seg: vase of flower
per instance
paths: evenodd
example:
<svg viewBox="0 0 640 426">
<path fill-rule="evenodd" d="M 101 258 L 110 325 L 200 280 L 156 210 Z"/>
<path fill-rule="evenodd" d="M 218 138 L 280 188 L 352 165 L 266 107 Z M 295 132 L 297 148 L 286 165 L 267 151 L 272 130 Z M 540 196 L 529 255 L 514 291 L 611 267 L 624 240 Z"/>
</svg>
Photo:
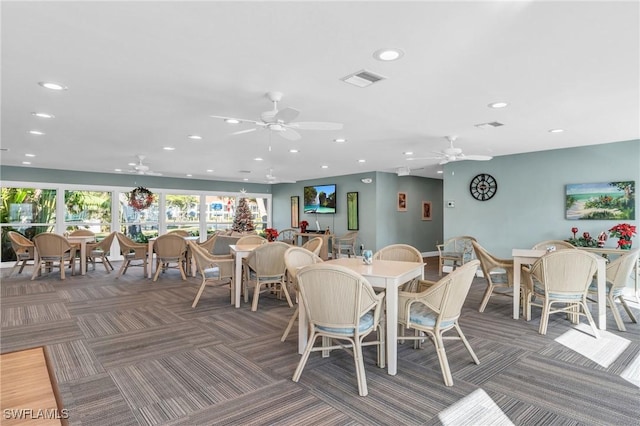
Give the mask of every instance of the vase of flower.
<svg viewBox="0 0 640 426">
<path fill-rule="evenodd" d="M 626 250 L 630 250 L 632 246 L 632 238 L 636 233 L 636 226 L 624 223 L 623 224 L 619 224 L 609 229 L 610 237 L 618 237 L 618 248 Z"/>
<path fill-rule="evenodd" d="M 301 233 L 306 233 L 307 228 L 309 224 L 308 222 L 303 220 L 304 221 L 301 221 L 299 225 L 300 227 Z"/>
</svg>

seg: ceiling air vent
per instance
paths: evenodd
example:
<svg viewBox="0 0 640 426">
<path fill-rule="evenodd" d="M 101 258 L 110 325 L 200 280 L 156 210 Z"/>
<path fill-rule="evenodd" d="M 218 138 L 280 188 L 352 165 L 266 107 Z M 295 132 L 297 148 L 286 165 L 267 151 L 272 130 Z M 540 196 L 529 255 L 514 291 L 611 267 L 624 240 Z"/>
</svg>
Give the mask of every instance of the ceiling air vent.
<svg viewBox="0 0 640 426">
<path fill-rule="evenodd" d="M 367 70 L 363 69 L 363 70 L 356 72 L 340 79 L 347 83 L 363 88 L 371 85 L 387 78 Z"/>
<path fill-rule="evenodd" d="M 497 122 L 493 121 L 495 122 L 490 122 L 486 123 L 476 124 L 475 127 L 482 129 L 486 129 L 498 127 L 505 125 L 503 123 Z"/>
</svg>

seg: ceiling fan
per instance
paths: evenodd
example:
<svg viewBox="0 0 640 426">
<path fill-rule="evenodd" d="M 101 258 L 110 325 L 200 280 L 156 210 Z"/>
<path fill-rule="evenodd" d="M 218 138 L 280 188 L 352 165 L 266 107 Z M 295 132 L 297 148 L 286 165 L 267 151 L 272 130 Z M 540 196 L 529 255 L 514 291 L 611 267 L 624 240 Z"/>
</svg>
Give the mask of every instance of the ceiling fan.
<svg viewBox="0 0 640 426">
<path fill-rule="evenodd" d="M 454 147 L 453 144 L 457 138 L 457 136 L 448 136 L 446 137 L 449 142 L 449 147 L 441 151 L 433 151 L 437 156 L 414 158 L 407 158 L 408 161 L 425 160 L 429 159 L 430 160 L 437 159 L 441 160 L 438 164 L 443 165 L 455 161 L 471 160 L 478 161 L 487 161 L 492 159 L 492 156 L 484 155 L 466 155 L 462 153 L 462 149 Z"/>
<path fill-rule="evenodd" d="M 212 115 L 210 117 L 223 119 L 230 123 L 241 122 L 254 124 L 259 127 L 238 131 L 231 134 L 237 135 L 254 131 L 261 127 L 274 131 L 284 138 L 290 140 L 298 140 L 302 137 L 296 130 L 339 130 L 343 128 L 343 123 L 323 122 L 292 122 L 301 112 L 293 108 L 288 107 L 282 110 L 278 110 L 277 105 L 284 95 L 280 92 L 268 92 L 264 95 L 273 103 L 273 109 L 262 113 L 259 121 L 254 120 Z"/>
<path fill-rule="evenodd" d="M 138 164 L 133 164 L 133 169 L 128 171 L 131 173 L 135 173 L 141 175 L 157 176 L 161 176 L 161 173 L 154 172 L 150 170 L 149 166 L 142 163 L 147 156 L 141 155 L 135 155 L 138 159 Z"/>
<path fill-rule="evenodd" d="M 266 180 L 264 181 L 267 183 L 273 184 L 280 183 L 296 183 L 296 181 L 293 181 L 281 180 L 273 174 L 273 170 L 274 169 L 270 168 L 265 176 Z"/>
</svg>

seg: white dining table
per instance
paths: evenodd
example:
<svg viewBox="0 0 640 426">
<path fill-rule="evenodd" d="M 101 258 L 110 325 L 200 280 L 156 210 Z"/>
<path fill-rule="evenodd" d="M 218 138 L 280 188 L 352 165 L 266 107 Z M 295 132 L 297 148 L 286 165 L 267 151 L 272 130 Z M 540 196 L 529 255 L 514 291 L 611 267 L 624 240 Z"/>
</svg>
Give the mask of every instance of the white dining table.
<svg viewBox="0 0 640 426">
<path fill-rule="evenodd" d="M 388 374 L 393 375 L 397 374 L 397 346 L 398 324 L 398 290 L 401 285 L 415 278 L 424 278 L 424 263 L 383 260 L 373 260 L 372 264 L 368 265 L 363 262 L 362 258 L 339 258 L 325 262 L 326 263 L 344 266 L 358 273 L 366 278 L 373 287 L 385 289 L 386 317 L 386 357 Z M 308 325 L 305 310 L 301 298 L 299 298 L 298 351 L 302 354 L 307 343 L 308 337 Z"/>
<path fill-rule="evenodd" d="M 148 258 L 147 266 L 148 270 L 147 277 L 151 279 L 153 276 L 153 270 L 154 260 L 153 262 L 154 257 L 153 246 L 158 237 L 153 237 L 148 239 L 148 247 L 147 252 L 149 257 Z M 194 277 L 196 276 L 196 270 L 195 261 L 192 257 L 191 262 L 191 276 Z M 182 237 L 187 241 L 199 241 L 200 237 L 196 236 L 186 236 Z"/>
<path fill-rule="evenodd" d="M 521 269 L 523 265 L 528 265 L 532 264 L 539 258 L 546 254 L 547 250 L 519 249 L 512 249 L 512 256 L 514 261 L 513 292 L 513 318 L 518 320 L 520 311 L 520 297 L 517 296 L 520 294 L 521 276 Z M 597 297 L 598 309 L 597 320 L 598 328 L 602 330 L 606 330 L 606 259 L 602 257 L 598 256 L 597 261 Z"/>
<path fill-rule="evenodd" d="M 87 269 L 87 243 L 94 242 L 95 240 L 95 236 L 66 236 L 67 241 L 71 244 L 80 246 L 80 271 L 81 275 L 86 275 Z"/>
<path fill-rule="evenodd" d="M 231 304 L 235 305 L 235 309 L 240 307 L 240 305 L 242 282 L 242 259 L 246 258 L 253 250 L 262 244 L 251 244 L 249 245 L 229 245 L 231 253 L 234 257 L 235 266 L 234 279 L 232 280 L 231 299 Z"/>
</svg>

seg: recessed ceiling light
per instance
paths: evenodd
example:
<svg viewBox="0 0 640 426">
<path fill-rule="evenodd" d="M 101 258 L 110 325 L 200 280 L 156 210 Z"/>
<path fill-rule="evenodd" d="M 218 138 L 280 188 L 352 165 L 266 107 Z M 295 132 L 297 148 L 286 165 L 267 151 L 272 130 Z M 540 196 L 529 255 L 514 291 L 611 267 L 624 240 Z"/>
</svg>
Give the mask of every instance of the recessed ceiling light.
<svg viewBox="0 0 640 426">
<path fill-rule="evenodd" d="M 22 164 L 25 165 L 31 165 L 31 162 L 27 161 L 23 161 Z"/>
<path fill-rule="evenodd" d="M 296 149 L 290 149 L 289 152 L 292 153 L 297 153 L 300 152 Z"/>
<path fill-rule="evenodd" d="M 405 54 L 401 49 L 393 48 L 384 48 L 378 50 L 374 52 L 373 57 L 378 60 L 383 61 L 393 61 L 401 58 Z"/>
<path fill-rule="evenodd" d="M 411 155 L 415 154 L 411 151 L 407 151 L 402 153 L 404 154 L 402 155 Z"/>
<path fill-rule="evenodd" d="M 41 112 L 32 112 L 31 114 L 36 117 L 43 118 L 54 118 L 56 117 L 52 114 Z"/>
<path fill-rule="evenodd" d="M 442 170 L 438 170 L 437 173 L 438 174 L 443 174 L 443 171 Z"/>
<path fill-rule="evenodd" d="M 61 84 L 53 82 L 39 82 L 38 84 L 43 87 L 52 90 L 56 90 L 60 91 L 69 89 L 67 87 Z"/>
<path fill-rule="evenodd" d="M 135 166 L 138 164 L 134 162 L 130 162 L 129 164 L 128 162 L 128 166 Z"/>
<path fill-rule="evenodd" d="M 550 129 L 549 132 L 552 133 L 560 133 L 565 131 L 562 129 Z"/>
<path fill-rule="evenodd" d="M 197 135 L 188 135 L 189 140 L 190 139 L 197 140 L 201 140 L 202 138 L 201 136 Z"/>
<path fill-rule="evenodd" d="M 243 178 L 243 181 L 247 181 L 250 179 L 246 178 Z"/>
<path fill-rule="evenodd" d="M 163 147 L 164 150 L 171 151 L 175 150 L 177 148 L 168 146 L 167 147 Z"/>
<path fill-rule="evenodd" d="M 346 142 L 346 139 L 342 138 L 337 138 L 339 139 L 334 139 L 334 142 L 338 143 L 342 143 Z"/>
<path fill-rule="evenodd" d="M 45 133 L 37 130 L 30 130 L 29 133 L 35 135 L 45 135 Z"/>
<path fill-rule="evenodd" d="M 117 168 L 113 170 L 116 172 L 122 172 L 122 169 Z"/>
<path fill-rule="evenodd" d="M 192 177 L 192 174 L 186 174 L 187 177 Z"/>
<path fill-rule="evenodd" d="M 211 173 L 215 170 L 211 169 L 207 169 L 206 171 L 207 173 Z"/>
<path fill-rule="evenodd" d="M 36 157 L 36 156 L 35 154 L 27 153 L 24 155 L 27 157 Z"/>
<path fill-rule="evenodd" d="M 263 159 L 259 157 L 253 159 L 256 161 L 263 161 Z"/>
<path fill-rule="evenodd" d="M 363 163 L 367 161 L 364 159 L 359 159 L 358 161 L 359 163 Z"/>
<path fill-rule="evenodd" d="M 321 168 L 323 169 L 327 169 L 328 167 L 328 165 L 322 165 Z"/>
<path fill-rule="evenodd" d="M 508 104 L 507 102 L 506 102 L 501 102 L 503 101 L 499 102 L 490 103 L 488 106 L 488 107 L 493 108 L 503 108 L 509 105 Z"/>
<path fill-rule="evenodd" d="M 226 123 L 231 124 L 239 124 L 240 122 L 239 120 L 230 118 L 228 118 L 224 120 Z"/>
</svg>

